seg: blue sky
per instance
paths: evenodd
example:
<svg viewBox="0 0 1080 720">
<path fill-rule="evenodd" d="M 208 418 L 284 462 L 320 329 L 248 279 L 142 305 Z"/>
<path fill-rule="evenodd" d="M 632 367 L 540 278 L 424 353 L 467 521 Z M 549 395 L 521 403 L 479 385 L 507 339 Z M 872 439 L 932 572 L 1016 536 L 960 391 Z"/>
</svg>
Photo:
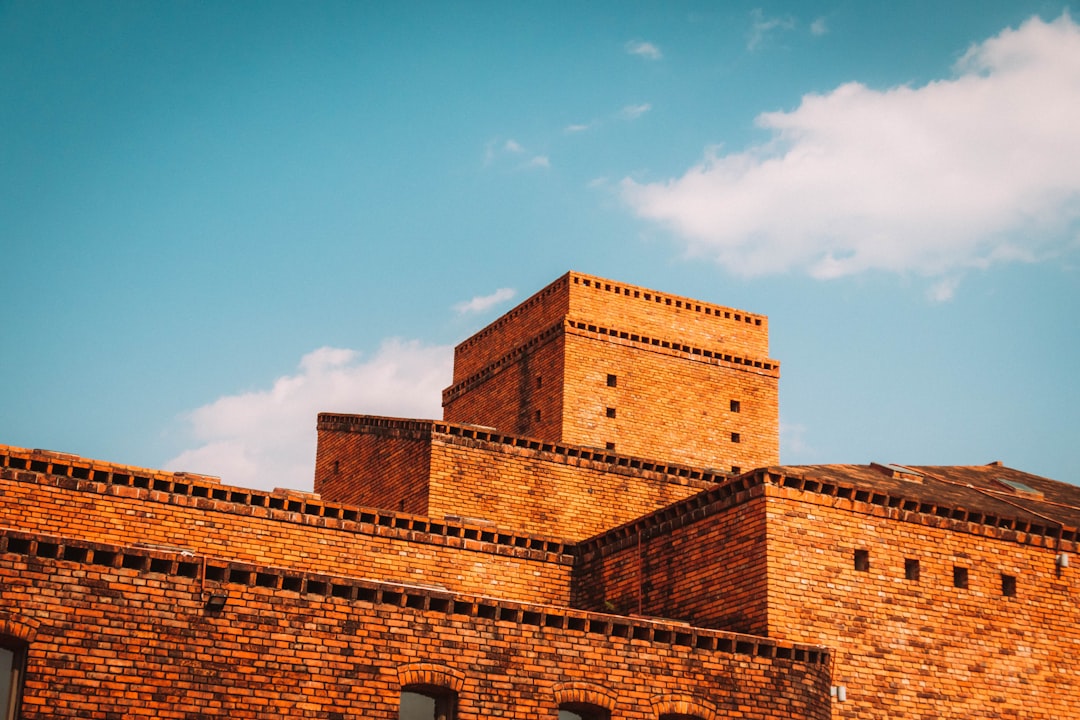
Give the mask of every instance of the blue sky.
<svg viewBox="0 0 1080 720">
<path fill-rule="evenodd" d="M 5 271 L 0 293 L 0 442 L 142 465 L 209 473 L 243 486 L 308 488 L 312 480 L 315 415 L 319 410 L 439 418 L 440 389 L 449 384 L 451 347 L 569 268 L 770 315 L 772 357 L 781 361 L 782 463 L 980 464 L 995 460 L 1038 474 L 1080 483 L 1080 385 L 1075 376 L 1080 338 L 1080 25 L 1060 2 L 596 2 L 586 3 L 0 2 L 0 243 Z"/>
</svg>

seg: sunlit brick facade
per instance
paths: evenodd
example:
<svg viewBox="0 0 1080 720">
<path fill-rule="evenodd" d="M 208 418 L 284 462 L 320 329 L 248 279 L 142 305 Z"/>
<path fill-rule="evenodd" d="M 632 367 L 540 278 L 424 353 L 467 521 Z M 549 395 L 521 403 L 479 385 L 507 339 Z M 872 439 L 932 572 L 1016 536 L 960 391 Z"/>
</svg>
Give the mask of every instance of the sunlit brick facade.
<svg viewBox="0 0 1080 720">
<path fill-rule="evenodd" d="M 6 718 L 170 718 L 624 718 L 659 720 L 742 718 L 1062 718 L 1080 715 L 1080 568 L 1073 567 L 1080 516 L 1080 488 L 1000 466 L 916 467 L 885 465 L 778 466 L 777 361 L 769 359 L 766 317 L 570 272 L 458 347 L 443 421 L 323 413 L 319 418 L 314 493 L 244 489 L 204 476 L 127 467 L 53 452 L 0 446 L 0 676 L 8 690 Z"/>
</svg>

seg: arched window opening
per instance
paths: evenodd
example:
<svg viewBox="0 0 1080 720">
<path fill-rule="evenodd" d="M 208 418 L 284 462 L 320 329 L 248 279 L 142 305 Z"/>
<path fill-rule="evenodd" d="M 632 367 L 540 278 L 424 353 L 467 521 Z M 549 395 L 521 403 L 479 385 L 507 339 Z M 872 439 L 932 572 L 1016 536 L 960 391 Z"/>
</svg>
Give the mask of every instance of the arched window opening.
<svg viewBox="0 0 1080 720">
<path fill-rule="evenodd" d="M 21 699 L 22 683 L 25 664 L 25 643 L 17 638 L 6 636 L 0 636 L 0 720 L 17 720 Z"/>
<path fill-rule="evenodd" d="M 454 692 L 446 688 L 434 686 L 420 686 L 414 685 L 405 687 L 401 692 L 399 714 L 399 720 L 453 720 L 455 716 L 456 697 Z"/>
<path fill-rule="evenodd" d="M 599 706 L 587 703 L 564 703 L 559 706 L 559 720 L 609 720 L 610 714 L 607 709 Z"/>
</svg>

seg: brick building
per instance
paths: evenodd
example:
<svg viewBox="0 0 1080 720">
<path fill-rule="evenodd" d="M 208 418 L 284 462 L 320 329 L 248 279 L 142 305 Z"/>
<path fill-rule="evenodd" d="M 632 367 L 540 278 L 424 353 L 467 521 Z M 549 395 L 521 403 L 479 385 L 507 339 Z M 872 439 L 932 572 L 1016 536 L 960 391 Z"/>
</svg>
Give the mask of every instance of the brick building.
<svg viewBox="0 0 1080 720">
<path fill-rule="evenodd" d="M 46 451 L 0 446 L 0 718 L 353 718 L 625 718 L 663 720 L 742 718 L 1059 718 L 1079 715 L 1080 570 L 1070 567 L 1080 524 L 1080 488 L 1000 466 L 912 467 L 886 464 L 791 467 L 778 466 L 777 362 L 769 358 L 766 317 L 570 272 L 458 346 L 442 421 L 320 414 L 314 493 L 252 491 L 197 475 L 146 470 Z"/>
</svg>

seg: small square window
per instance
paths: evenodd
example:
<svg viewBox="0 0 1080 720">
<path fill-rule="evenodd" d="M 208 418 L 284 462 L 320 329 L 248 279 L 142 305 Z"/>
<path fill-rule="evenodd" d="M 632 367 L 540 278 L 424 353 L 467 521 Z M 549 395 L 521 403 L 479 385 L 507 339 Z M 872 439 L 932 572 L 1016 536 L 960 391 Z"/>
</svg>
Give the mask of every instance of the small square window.
<svg viewBox="0 0 1080 720">
<path fill-rule="evenodd" d="M 741 441 L 741 437 L 739 433 L 731 433 L 731 442 L 734 443 L 740 443 Z"/>
<path fill-rule="evenodd" d="M 869 550 L 855 550 L 854 555 L 854 570 L 861 572 L 868 572 L 870 564 L 869 557 Z"/>
<path fill-rule="evenodd" d="M 1006 597 L 1012 597 L 1016 595 L 1016 577 L 1011 575 L 1001 574 L 1001 581 L 1002 595 Z"/>
<path fill-rule="evenodd" d="M 968 569 L 964 567 L 954 566 L 953 571 L 953 581 L 954 587 L 964 589 L 968 588 Z"/>
<path fill-rule="evenodd" d="M 616 409 L 612 407 L 608 407 L 607 409 L 606 407 L 606 416 L 609 418 L 615 418 L 616 416 Z"/>
<path fill-rule="evenodd" d="M 730 411 L 734 413 L 739 413 L 741 410 L 741 404 L 739 400 L 730 400 Z"/>
<path fill-rule="evenodd" d="M 918 581 L 920 578 L 920 561 L 917 559 L 909 559 L 905 559 L 905 576 L 907 580 L 914 581 Z"/>
<path fill-rule="evenodd" d="M 739 466 L 732 466 L 731 469 L 731 473 L 733 474 L 737 474 L 741 473 L 741 467 Z"/>
<path fill-rule="evenodd" d="M 615 443 L 613 442 L 607 442 L 606 441 L 605 446 L 607 450 L 615 450 Z"/>
<path fill-rule="evenodd" d="M 607 374 L 607 387 L 617 387 L 617 375 L 613 374 Z"/>
</svg>

